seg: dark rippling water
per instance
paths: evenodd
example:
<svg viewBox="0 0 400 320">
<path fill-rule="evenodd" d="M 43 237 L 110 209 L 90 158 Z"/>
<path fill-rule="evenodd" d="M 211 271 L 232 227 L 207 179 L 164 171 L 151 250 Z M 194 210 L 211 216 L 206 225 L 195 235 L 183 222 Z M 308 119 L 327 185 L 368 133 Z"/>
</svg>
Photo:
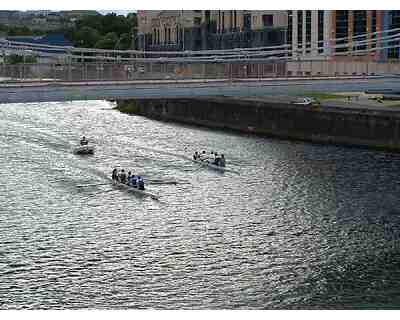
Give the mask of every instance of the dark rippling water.
<svg viewBox="0 0 400 320">
<path fill-rule="evenodd" d="M 400 155 L 360 149 L 316 145 L 262 138 L 155 121 L 114 111 L 110 102 L 84 102 L 0 105 L 0 309 L 74 309 L 78 308 L 115 309 L 143 308 L 162 309 L 269 309 L 330 308 L 398 308 L 400 304 L 400 257 L 399 253 L 400 193 L 399 179 Z M 159 202 L 114 188 L 107 179 L 115 165 L 144 175 L 149 190 L 161 196 Z M 226 154 L 229 167 L 241 172 L 241 176 L 231 173 L 222 174 L 187 161 L 181 156 L 202 149 L 221 151 Z M 96 145 L 97 151 L 94 156 L 83 157 L 72 154 L 71 150 L 83 133 Z"/>
</svg>

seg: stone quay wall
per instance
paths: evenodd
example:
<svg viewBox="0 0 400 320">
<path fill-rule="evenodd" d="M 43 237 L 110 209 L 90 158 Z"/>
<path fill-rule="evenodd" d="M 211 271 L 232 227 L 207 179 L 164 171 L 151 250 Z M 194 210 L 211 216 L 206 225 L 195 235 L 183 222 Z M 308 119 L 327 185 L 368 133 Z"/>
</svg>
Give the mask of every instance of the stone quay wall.
<svg viewBox="0 0 400 320">
<path fill-rule="evenodd" d="M 199 99 L 147 99 L 118 101 L 117 107 L 119 111 L 165 121 L 172 121 L 209 127 L 282 138 L 307 141 L 318 143 L 327 143 L 369 147 L 396 151 L 400 151 L 400 112 L 356 108 L 303 106 L 289 103 L 269 102 L 265 100 L 225 98 Z"/>
</svg>

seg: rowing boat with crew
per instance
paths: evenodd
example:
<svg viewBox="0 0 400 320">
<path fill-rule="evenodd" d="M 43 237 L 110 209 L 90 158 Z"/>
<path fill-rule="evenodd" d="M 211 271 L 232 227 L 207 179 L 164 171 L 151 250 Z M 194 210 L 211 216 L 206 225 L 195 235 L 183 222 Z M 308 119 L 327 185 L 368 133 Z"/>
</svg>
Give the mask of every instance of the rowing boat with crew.
<svg viewBox="0 0 400 320">
<path fill-rule="evenodd" d="M 193 155 L 192 159 L 190 160 L 201 165 L 223 172 L 230 172 L 238 174 L 240 174 L 239 172 L 231 169 L 226 168 L 226 159 L 223 154 L 220 155 L 216 152 L 211 151 L 210 155 L 207 155 L 205 151 L 202 151 L 202 153 L 200 153 L 196 151 Z"/>
<path fill-rule="evenodd" d="M 158 196 L 147 191 L 141 190 L 136 187 L 133 187 L 129 185 L 122 183 L 116 180 L 112 180 L 113 186 L 123 189 L 127 190 L 127 191 L 136 193 L 144 196 L 148 196 L 153 199 L 155 200 L 159 200 L 159 198 Z"/>
<path fill-rule="evenodd" d="M 113 181 L 113 185 L 145 196 L 149 196 L 153 199 L 158 200 L 158 196 L 155 195 L 147 191 L 145 191 L 145 187 L 143 178 L 137 175 L 137 176 L 131 174 L 131 171 L 128 172 L 128 177 L 126 174 L 124 169 L 123 168 L 120 172 L 115 168 L 112 173 L 111 181 L 112 180 Z"/>
</svg>

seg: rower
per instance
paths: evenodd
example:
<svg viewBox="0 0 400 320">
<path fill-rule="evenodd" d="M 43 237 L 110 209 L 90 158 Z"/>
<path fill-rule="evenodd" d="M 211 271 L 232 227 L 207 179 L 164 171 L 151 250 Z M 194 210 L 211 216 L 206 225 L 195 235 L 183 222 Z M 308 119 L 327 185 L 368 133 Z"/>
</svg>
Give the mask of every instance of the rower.
<svg viewBox="0 0 400 320">
<path fill-rule="evenodd" d="M 132 175 L 131 180 L 130 186 L 135 187 L 133 188 L 137 188 L 137 177 L 134 175 Z"/>
<path fill-rule="evenodd" d="M 112 180 L 118 180 L 118 173 L 116 167 L 112 172 Z"/>
<path fill-rule="evenodd" d="M 219 160 L 219 166 L 224 167 L 225 167 L 226 162 L 225 159 L 224 154 L 221 154 L 221 158 Z"/>
<path fill-rule="evenodd" d="M 200 160 L 203 161 L 207 159 L 209 157 L 206 155 L 206 151 L 205 152 L 204 149 L 199 157 Z"/>
<path fill-rule="evenodd" d="M 193 159 L 196 160 L 200 158 L 200 156 L 198 152 L 196 151 L 193 156 Z"/>
<path fill-rule="evenodd" d="M 127 184 L 130 185 L 130 182 L 132 178 L 131 174 L 131 170 L 130 172 L 129 170 L 127 180 Z"/>
<path fill-rule="evenodd" d="M 119 175 L 119 181 L 122 183 L 126 184 L 126 180 L 127 180 L 126 174 L 124 170 L 125 169 L 122 169 Z"/>
<path fill-rule="evenodd" d="M 138 179 L 138 189 L 141 190 L 145 190 L 144 186 L 144 182 L 142 177 L 139 176 Z"/>
<path fill-rule="evenodd" d="M 221 159 L 221 157 L 217 154 L 219 153 L 215 152 L 215 157 L 214 162 L 213 164 L 217 165 L 218 167 Z"/>
<path fill-rule="evenodd" d="M 215 155 L 214 151 L 211 151 L 210 156 L 207 161 L 209 163 L 213 164 L 215 163 L 215 159 L 216 153 Z"/>
<path fill-rule="evenodd" d="M 81 146 L 88 145 L 88 139 L 87 141 L 84 135 L 80 141 L 80 144 Z"/>
</svg>

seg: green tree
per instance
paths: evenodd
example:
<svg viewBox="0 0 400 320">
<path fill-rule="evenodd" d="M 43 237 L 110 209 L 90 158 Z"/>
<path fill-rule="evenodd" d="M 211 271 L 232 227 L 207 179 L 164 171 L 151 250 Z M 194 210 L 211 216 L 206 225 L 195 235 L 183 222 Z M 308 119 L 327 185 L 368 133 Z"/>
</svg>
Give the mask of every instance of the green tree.
<svg viewBox="0 0 400 320">
<path fill-rule="evenodd" d="M 37 61 L 36 57 L 32 56 L 25 56 L 25 57 L 22 55 L 12 54 L 7 56 L 6 55 L 5 61 L 6 63 L 11 64 L 30 63 L 36 63 Z"/>
<path fill-rule="evenodd" d="M 79 30 L 85 27 L 89 27 L 94 29 L 98 31 L 100 34 L 104 34 L 102 27 L 102 16 L 84 15 L 86 16 L 84 16 L 76 22 L 75 31 Z"/>
<path fill-rule="evenodd" d="M 131 49 L 132 45 L 132 33 L 124 33 L 120 36 L 118 44 L 116 48 L 116 49 L 121 50 L 126 50 Z"/>
<path fill-rule="evenodd" d="M 8 36 L 29 36 L 33 35 L 33 32 L 28 27 L 24 26 L 22 27 L 9 27 L 7 32 Z"/>
<path fill-rule="evenodd" d="M 73 34 L 74 38 L 73 41 L 76 46 L 81 47 L 87 47 L 91 48 L 95 46 L 96 43 L 100 40 L 101 36 L 99 32 L 95 29 L 90 27 L 85 26 L 80 30 L 77 33 Z"/>
<path fill-rule="evenodd" d="M 109 32 L 111 33 L 108 33 L 98 41 L 97 42 L 95 45 L 96 48 L 103 49 L 115 49 L 118 43 L 119 37 L 118 39 L 118 35 L 114 32 Z"/>
<path fill-rule="evenodd" d="M 74 27 L 71 27 L 60 31 L 77 47 L 88 47 L 107 48 L 114 49 L 115 47 L 122 50 L 131 49 L 132 41 L 135 35 L 137 26 L 137 18 L 136 13 L 129 13 L 127 17 L 113 13 L 102 16 L 96 16 L 90 15 L 84 16 L 77 21 Z M 110 33 L 118 35 L 115 41 L 115 37 L 110 35 Z M 97 35 L 94 34 L 93 30 L 97 31 Z"/>
</svg>

